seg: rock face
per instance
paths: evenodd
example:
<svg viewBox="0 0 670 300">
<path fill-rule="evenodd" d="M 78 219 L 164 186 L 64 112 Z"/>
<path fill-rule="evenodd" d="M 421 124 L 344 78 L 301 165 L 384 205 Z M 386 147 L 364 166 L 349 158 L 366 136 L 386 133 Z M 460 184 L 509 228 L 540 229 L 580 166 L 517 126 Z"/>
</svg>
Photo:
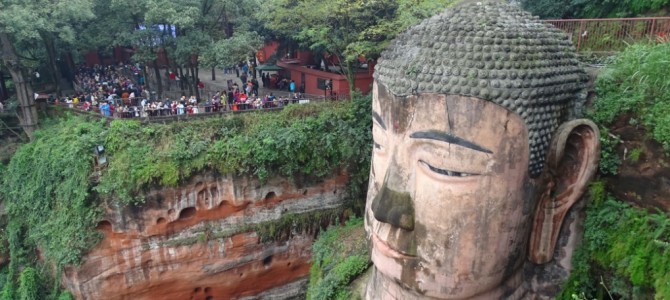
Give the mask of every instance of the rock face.
<svg viewBox="0 0 670 300">
<path fill-rule="evenodd" d="M 66 268 L 63 281 L 66 287 L 79 299 L 251 299 L 260 298 L 281 299 L 299 296 L 303 293 L 310 265 L 312 235 L 296 229 L 290 236 L 264 243 L 255 228 L 277 228 L 279 220 L 286 221 L 288 217 L 342 207 L 347 174 L 339 174 L 321 182 L 302 182 L 281 178 L 273 178 L 264 183 L 254 179 L 207 174 L 196 176 L 180 187 L 154 190 L 147 193 L 146 202 L 142 207 L 117 208 L 111 205 L 106 206 L 105 218 L 97 226 L 105 238 L 83 258 L 82 266 Z"/>
</svg>

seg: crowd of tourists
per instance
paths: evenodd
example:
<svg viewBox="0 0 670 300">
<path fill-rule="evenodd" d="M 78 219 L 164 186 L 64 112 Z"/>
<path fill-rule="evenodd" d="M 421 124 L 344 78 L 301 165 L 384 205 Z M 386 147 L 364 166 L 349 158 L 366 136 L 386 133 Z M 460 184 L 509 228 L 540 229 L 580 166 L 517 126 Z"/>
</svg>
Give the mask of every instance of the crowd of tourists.
<svg viewBox="0 0 670 300">
<path fill-rule="evenodd" d="M 287 97 L 276 97 L 272 92 L 261 97 L 258 92 L 259 83 L 254 76 L 251 80 L 245 80 L 249 73 L 245 70 L 240 76 L 242 86 L 235 83 L 225 91 L 219 91 L 202 99 L 198 99 L 193 95 L 187 98 L 184 94 L 180 99 L 156 99 L 144 87 L 144 79 L 141 74 L 141 65 L 120 64 L 115 66 L 106 66 L 80 67 L 75 76 L 75 95 L 51 99 L 52 103 L 99 113 L 107 117 L 116 117 L 125 118 L 186 115 L 255 109 L 282 107 L 294 103 L 298 103 L 302 98 L 302 94 L 295 92 L 295 82 L 287 83 L 294 92 Z"/>
<path fill-rule="evenodd" d="M 98 65 L 91 67 L 82 66 L 78 68 L 74 80 L 75 94 L 70 96 L 52 98 L 50 101 L 57 105 L 65 105 L 72 108 L 79 108 L 88 111 L 97 111 L 106 116 L 113 116 L 116 112 L 131 111 L 130 107 L 137 104 L 140 98 L 145 98 L 149 96 L 148 92 L 144 88 L 144 79 L 141 74 L 139 65 L 123 64 L 102 67 Z"/>
</svg>

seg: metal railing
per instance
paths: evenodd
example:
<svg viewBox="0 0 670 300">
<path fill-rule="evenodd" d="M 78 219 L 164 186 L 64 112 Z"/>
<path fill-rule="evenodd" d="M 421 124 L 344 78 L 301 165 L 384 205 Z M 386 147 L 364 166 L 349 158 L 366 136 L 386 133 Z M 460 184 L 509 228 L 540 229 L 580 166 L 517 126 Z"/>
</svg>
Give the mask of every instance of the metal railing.
<svg viewBox="0 0 670 300">
<path fill-rule="evenodd" d="M 280 99 L 270 102 L 256 104 L 252 103 L 244 103 L 224 104 L 217 108 L 212 105 L 206 105 L 200 102 L 197 106 L 197 112 L 189 111 L 185 108 L 181 108 L 176 111 L 171 108 L 153 109 L 140 106 L 126 106 L 119 104 L 115 107 L 114 111 L 110 111 L 110 115 L 103 115 L 99 106 L 91 106 L 85 107 L 83 103 L 51 103 L 50 107 L 59 107 L 80 114 L 108 119 L 138 119 L 147 122 L 180 121 L 207 117 L 220 116 L 232 113 L 239 113 L 265 111 L 273 111 L 282 110 L 285 106 L 331 101 L 344 101 L 349 100 L 344 97 L 338 98 L 330 98 L 317 97 L 313 98 L 289 99 Z M 128 110 L 124 111 L 125 106 Z"/>
<path fill-rule="evenodd" d="M 657 18 L 630 18 L 596 19 L 577 19 L 547 20 L 545 21 L 566 32 L 579 52 L 615 52 L 623 50 L 628 44 L 639 42 L 666 43 L 670 35 L 670 17 L 659 17 Z"/>
</svg>

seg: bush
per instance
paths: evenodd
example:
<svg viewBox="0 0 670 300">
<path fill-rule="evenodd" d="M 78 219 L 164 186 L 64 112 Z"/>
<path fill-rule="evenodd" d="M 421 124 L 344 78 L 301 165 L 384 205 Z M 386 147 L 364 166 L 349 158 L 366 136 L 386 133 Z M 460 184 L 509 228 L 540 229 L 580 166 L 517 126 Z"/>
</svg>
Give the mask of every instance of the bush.
<svg viewBox="0 0 670 300">
<path fill-rule="evenodd" d="M 321 300 L 334 299 L 351 299 L 351 293 L 348 286 L 351 281 L 366 270 L 370 264 L 367 244 L 363 236 L 363 221 L 359 218 L 355 218 L 348 221 L 345 227 L 333 227 L 322 233 L 313 246 L 313 262 L 310 272 L 310 279 L 307 294 L 307 299 Z"/>
<path fill-rule="evenodd" d="M 640 44 L 631 45 L 615 59 L 613 63 L 599 76 L 596 82 L 596 90 L 598 97 L 590 114 L 595 121 L 605 126 L 610 125 L 618 117 L 628 113 L 638 120 L 648 129 L 653 139 L 664 145 L 665 149 L 670 149 L 670 118 L 666 118 L 670 113 L 670 72 L 666 72 L 670 67 L 670 43 L 656 45 Z"/>
<path fill-rule="evenodd" d="M 350 199 L 364 199 L 369 171 L 371 146 L 371 97 L 363 97 L 354 101 L 290 106 L 278 113 L 250 113 L 182 122 L 143 125 L 137 121 L 115 120 L 108 126 L 105 122 L 66 115 L 57 119 L 47 120 L 35 134 L 35 140 L 19 148 L 7 166 L 0 166 L 0 198 L 4 199 L 9 220 L 5 231 L 11 259 L 6 282 L 2 290 L 3 299 L 14 299 L 17 294 L 31 296 L 25 288 L 20 293 L 15 288 L 19 270 L 35 265 L 37 248 L 48 265 L 56 266 L 52 273 L 60 276 L 64 265 L 78 265 L 82 256 L 99 241 L 100 236 L 94 229 L 101 214 L 102 199 L 113 205 L 143 204 L 145 190 L 162 186 L 174 186 L 198 172 L 215 172 L 256 177 L 263 181 L 272 176 L 286 176 L 292 178 L 322 178 L 344 169 L 350 176 Z M 294 222 L 287 222 L 278 227 L 258 227 L 261 236 L 271 239 L 279 237 L 295 226 Z M 95 156 L 93 150 L 96 145 L 105 145 L 108 164 L 101 173 L 93 169 Z M 299 226 L 307 228 L 331 218 L 334 211 L 318 215 L 297 217 Z M 352 200 L 350 207 L 362 207 L 364 203 Z M 52 299 L 59 295 L 57 289 L 45 298 Z M 54 278 L 55 285 L 60 286 L 59 278 Z"/>
<path fill-rule="evenodd" d="M 607 291 L 616 297 L 639 299 L 670 299 L 670 220 L 664 213 L 649 213 L 641 209 L 635 208 L 609 196 L 601 205 L 594 202 L 587 207 L 587 215 L 583 245 L 576 253 L 573 260 L 574 269 L 559 299 L 571 299 L 573 294 L 583 294 L 589 299 L 603 299 L 599 296 L 607 286 Z"/>
</svg>

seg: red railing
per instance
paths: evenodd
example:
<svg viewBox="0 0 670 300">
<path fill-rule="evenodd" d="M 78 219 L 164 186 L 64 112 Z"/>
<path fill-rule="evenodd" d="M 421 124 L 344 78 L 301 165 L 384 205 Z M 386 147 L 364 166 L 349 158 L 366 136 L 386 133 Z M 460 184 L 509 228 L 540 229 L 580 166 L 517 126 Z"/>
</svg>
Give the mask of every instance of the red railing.
<svg viewBox="0 0 670 300">
<path fill-rule="evenodd" d="M 581 52 L 615 52 L 623 50 L 629 44 L 639 42 L 649 42 L 658 43 L 667 42 L 670 35 L 670 17 L 659 17 L 657 18 L 635 18 L 603 19 L 579 19 L 547 20 L 545 21 L 566 32 L 571 39 L 577 50 Z"/>
</svg>

